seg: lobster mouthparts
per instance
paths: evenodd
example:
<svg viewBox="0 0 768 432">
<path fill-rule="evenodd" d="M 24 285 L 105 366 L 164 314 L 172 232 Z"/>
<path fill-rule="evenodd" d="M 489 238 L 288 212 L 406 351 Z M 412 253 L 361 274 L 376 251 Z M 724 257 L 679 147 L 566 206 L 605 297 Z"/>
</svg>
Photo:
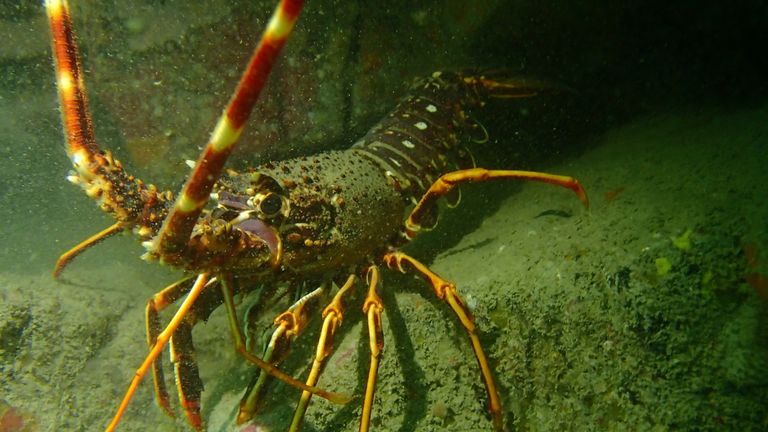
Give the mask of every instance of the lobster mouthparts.
<svg viewBox="0 0 768 432">
<path fill-rule="evenodd" d="M 268 225 L 263 221 L 259 219 L 247 219 L 233 225 L 237 228 L 253 235 L 265 242 L 269 248 L 271 253 L 273 256 L 277 253 L 279 240 L 277 234 L 273 228 Z"/>
</svg>

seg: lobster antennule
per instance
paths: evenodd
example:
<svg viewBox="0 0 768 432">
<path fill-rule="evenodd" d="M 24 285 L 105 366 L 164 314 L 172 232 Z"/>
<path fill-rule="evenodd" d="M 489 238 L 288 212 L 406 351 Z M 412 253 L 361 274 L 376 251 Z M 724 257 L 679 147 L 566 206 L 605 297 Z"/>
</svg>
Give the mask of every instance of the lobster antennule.
<svg viewBox="0 0 768 432">
<path fill-rule="evenodd" d="M 201 154 L 191 175 L 182 190 L 158 235 L 149 246 L 151 255 L 171 260 L 183 251 L 199 215 L 207 203 L 215 181 L 219 178 L 225 163 L 235 146 L 247 120 L 270 73 L 273 65 L 292 30 L 303 4 L 303 0 L 281 0 L 271 18 L 269 24 L 257 46 L 226 109 L 220 118 L 206 147 Z"/>
</svg>

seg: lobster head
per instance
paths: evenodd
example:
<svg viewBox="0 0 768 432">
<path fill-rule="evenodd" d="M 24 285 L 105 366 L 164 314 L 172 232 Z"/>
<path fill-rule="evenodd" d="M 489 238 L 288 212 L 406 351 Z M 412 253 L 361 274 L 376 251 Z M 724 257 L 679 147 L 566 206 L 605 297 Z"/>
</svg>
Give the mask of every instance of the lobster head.
<svg viewBox="0 0 768 432">
<path fill-rule="evenodd" d="M 309 257 L 316 257 L 326 248 L 333 244 L 335 237 L 335 218 L 339 211 L 339 197 L 315 184 L 299 184 L 271 170 L 254 170 L 246 173 L 229 172 L 219 180 L 214 190 L 210 209 L 203 214 L 195 227 L 189 245 L 195 256 L 193 267 L 197 270 L 233 269 L 240 273 L 258 273 L 279 268 L 289 268 L 303 265 Z"/>
</svg>

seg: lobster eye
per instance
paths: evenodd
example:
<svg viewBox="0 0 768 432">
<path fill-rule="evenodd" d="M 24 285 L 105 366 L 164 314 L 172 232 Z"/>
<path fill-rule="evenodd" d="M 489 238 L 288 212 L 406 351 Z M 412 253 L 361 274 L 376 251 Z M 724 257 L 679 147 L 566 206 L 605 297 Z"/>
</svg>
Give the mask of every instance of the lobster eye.
<svg viewBox="0 0 768 432">
<path fill-rule="evenodd" d="M 267 193 L 265 197 L 261 201 L 259 204 L 259 209 L 265 216 L 270 217 L 276 216 L 280 212 L 282 208 L 283 202 L 281 198 L 277 194 L 273 193 Z"/>
</svg>

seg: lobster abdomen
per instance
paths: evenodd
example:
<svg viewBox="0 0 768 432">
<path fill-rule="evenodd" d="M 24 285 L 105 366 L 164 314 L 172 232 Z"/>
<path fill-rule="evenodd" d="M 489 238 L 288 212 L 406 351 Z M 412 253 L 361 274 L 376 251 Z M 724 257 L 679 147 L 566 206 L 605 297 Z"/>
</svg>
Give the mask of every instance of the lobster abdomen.
<svg viewBox="0 0 768 432">
<path fill-rule="evenodd" d="M 439 176 L 447 172 L 474 166 L 471 154 L 462 145 L 468 130 L 475 124 L 466 114 L 465 108 L 478 105 L 480 101 L 463 80 L 462 75 L 457 73 L 435 72 L 432 76 L 417 80 L 412 87 L 412 91 L 379 124 L 374 127 L 351 148 L 376 162 L 394 188 L 409 202 L 416 202 Z"/>
</svg>

